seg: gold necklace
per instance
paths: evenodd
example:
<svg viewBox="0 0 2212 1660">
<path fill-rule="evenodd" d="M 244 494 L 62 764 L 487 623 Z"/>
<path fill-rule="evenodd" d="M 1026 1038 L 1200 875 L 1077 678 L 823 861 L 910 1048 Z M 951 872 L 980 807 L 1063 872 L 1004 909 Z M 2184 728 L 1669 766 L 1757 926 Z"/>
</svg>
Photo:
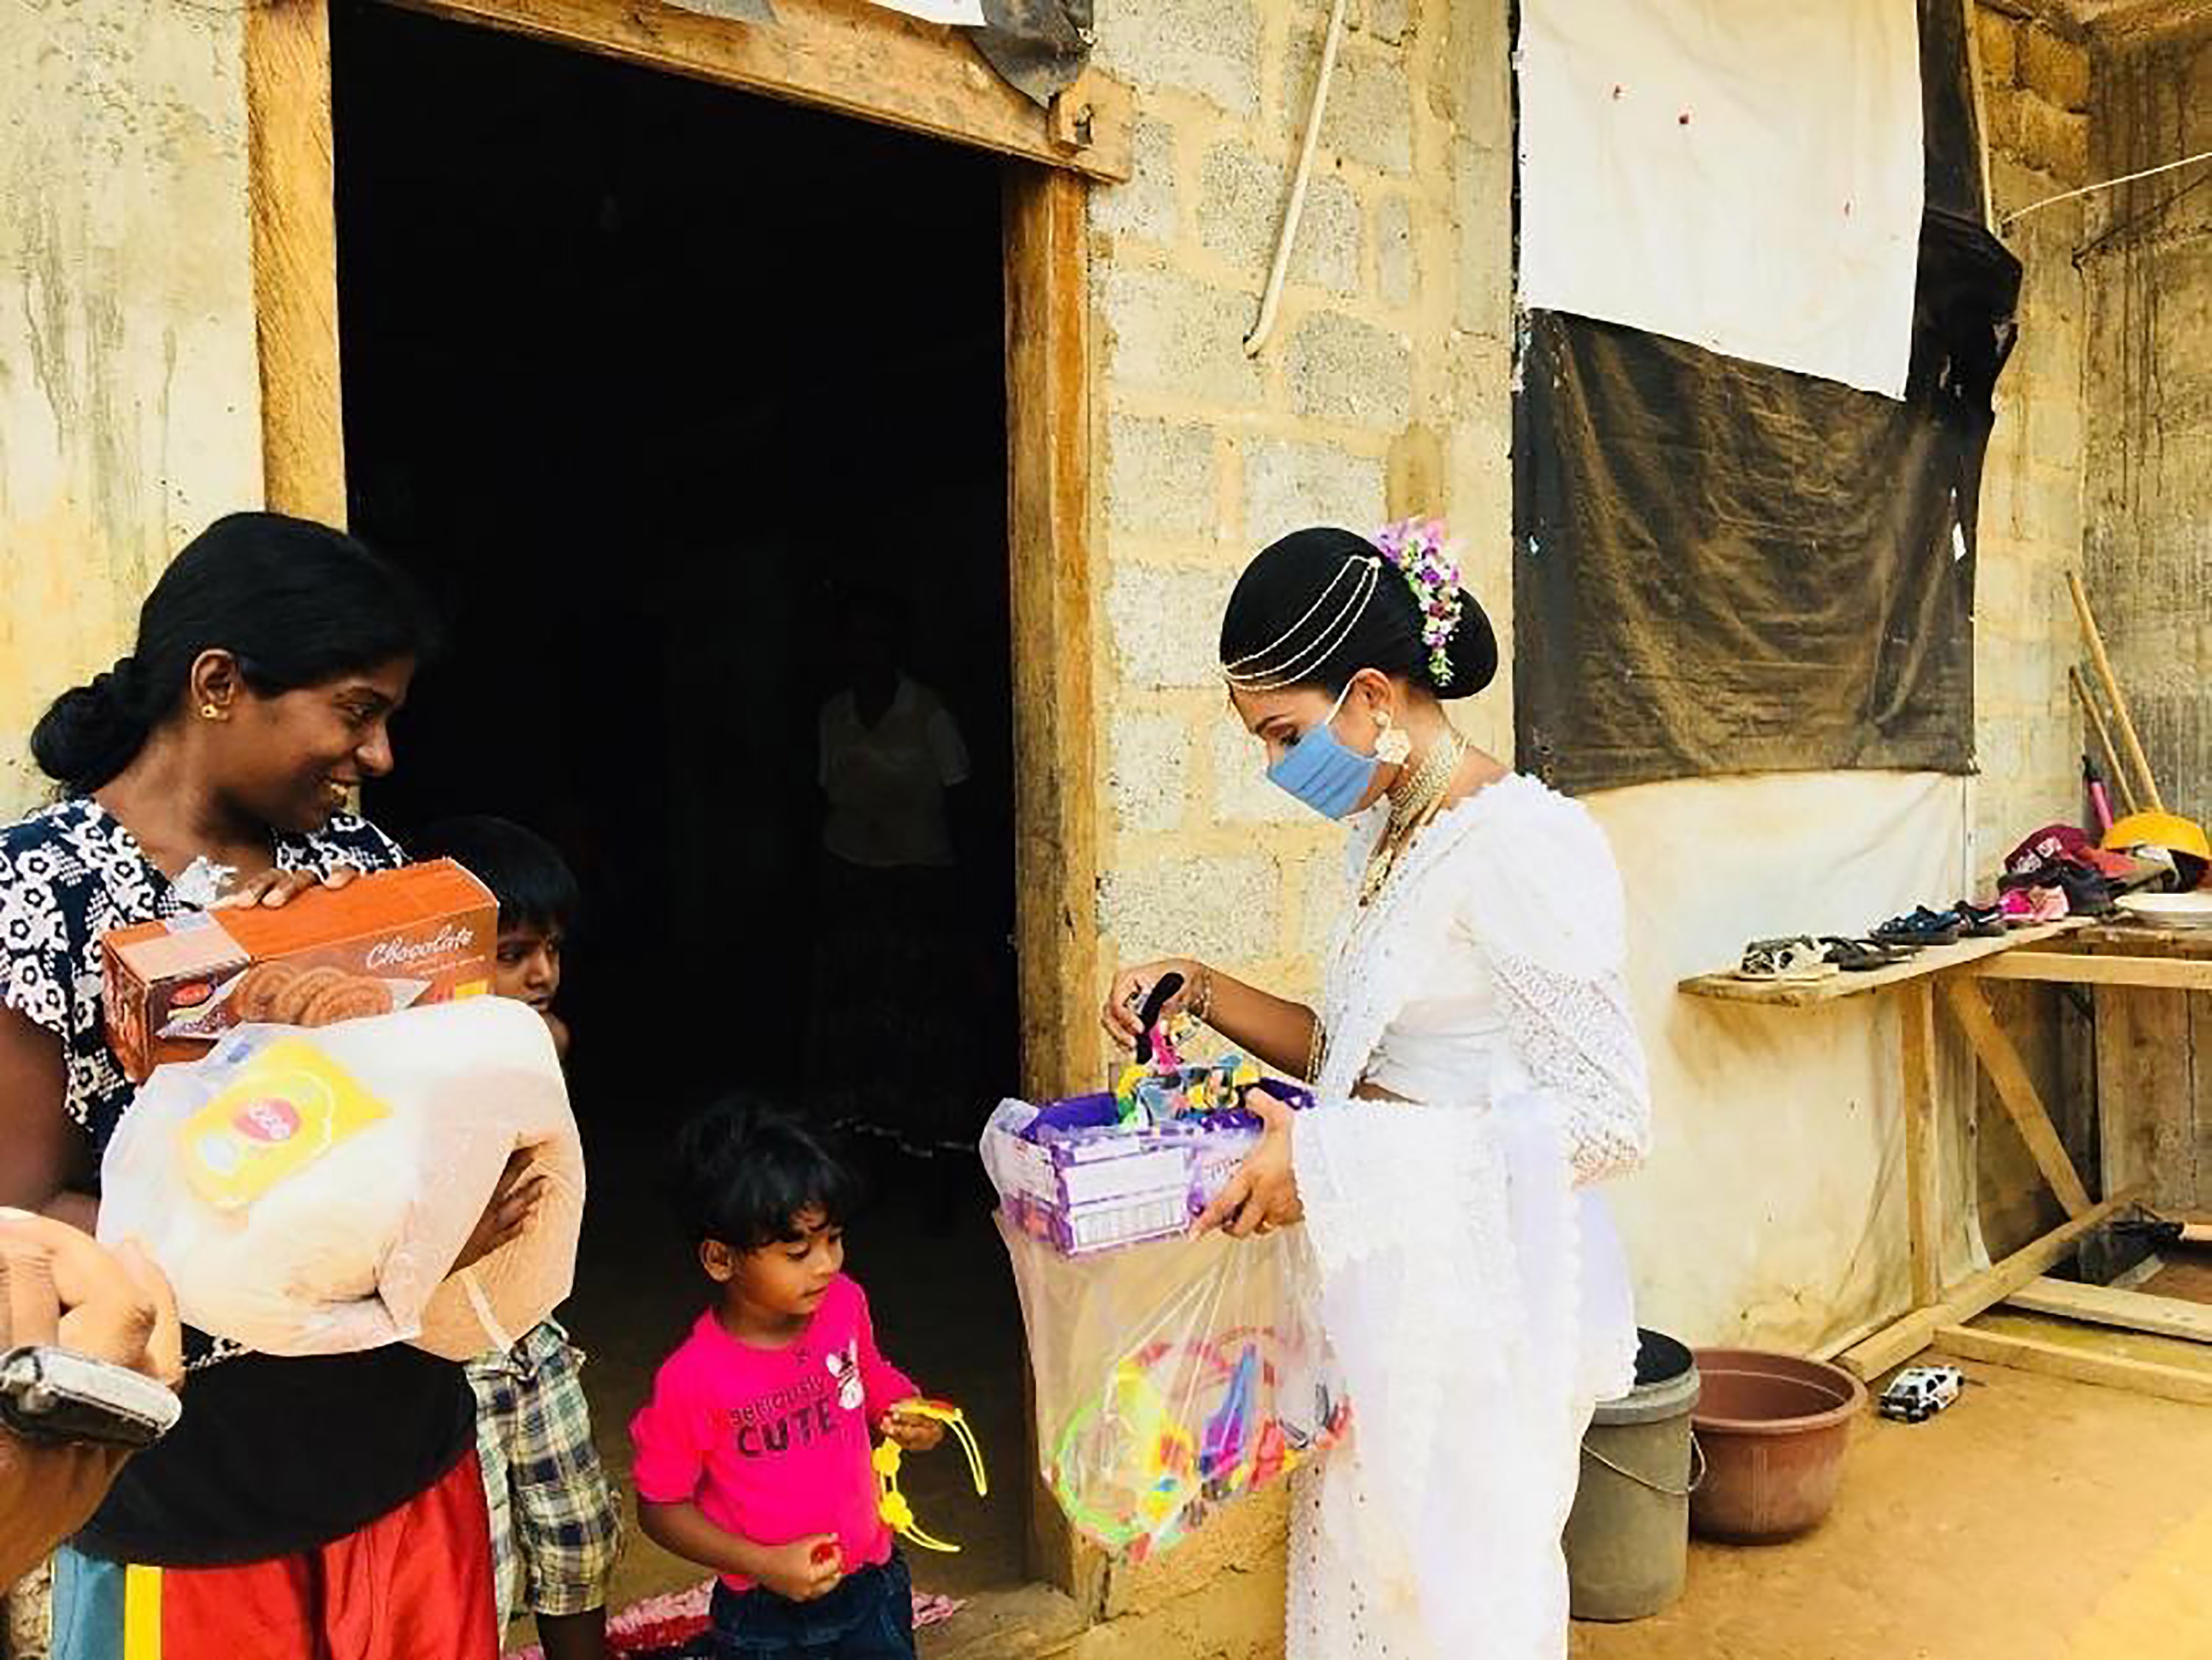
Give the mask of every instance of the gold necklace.
<svg viewBox="0 0 2212 1660">
<path fill-rule="evenodd" d="M 1410 776 L 1403 774 L 1389 791 L 1391 817 L 1362 877 L 1358 903 L 1364 907 L 1377 895 L 1389 881 L 1403 851 L 1419 830 L 1436 815 L 1467 752 L 1468 741 L 1449 726 Z"/>
</svg>

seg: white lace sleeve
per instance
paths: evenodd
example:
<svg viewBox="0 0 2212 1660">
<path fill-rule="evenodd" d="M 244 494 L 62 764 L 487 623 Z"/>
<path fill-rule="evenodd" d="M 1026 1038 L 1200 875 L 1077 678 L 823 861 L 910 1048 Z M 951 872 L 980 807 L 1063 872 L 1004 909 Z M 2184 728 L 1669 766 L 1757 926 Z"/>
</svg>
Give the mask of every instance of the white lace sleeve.
<svg viewBox="0 0 2212 1660">
<path fill-rule="evenodd" d="M 1575 1179 L 1578 1186 L 1635 1169 L 1649 1150 L 1651 1106 L 1644 1054 L 1626 987 L 1625 910 L 1619 875 L 1602 833 L 1580 804 L 1550 797 L 1530 842 L 1510 864 L 1512 884 L 1484 888 L 1472 901 L 1468 921 L 1492 963 L 1514 1055 L 1533 1084 L 1559 1103 Z"/>
</svg>

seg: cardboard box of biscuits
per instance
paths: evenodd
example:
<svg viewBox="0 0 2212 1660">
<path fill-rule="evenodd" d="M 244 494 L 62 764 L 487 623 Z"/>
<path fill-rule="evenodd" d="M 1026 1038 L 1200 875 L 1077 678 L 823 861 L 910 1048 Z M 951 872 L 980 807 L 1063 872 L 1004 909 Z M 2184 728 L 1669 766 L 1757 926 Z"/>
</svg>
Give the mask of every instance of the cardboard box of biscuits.
<svg viewBox="0 0 2212 1660">
<path fill-rule="evenodd" d="M 106 1021 L 110 1044 L 128 1078 L 140 1082 L 159 1064 L 201 1059 L 221 1033 L 243 1024 L 270 1023 L 313 1027 L 489 992 L 497 929 L 497 901 L 483 884 L 453 860 L 440 860 L 362 876 L 343 888 L 309 890 L 280 908 L 246 907 L 193 912 L 112 931 L 102 938 Z"/>
</svg>

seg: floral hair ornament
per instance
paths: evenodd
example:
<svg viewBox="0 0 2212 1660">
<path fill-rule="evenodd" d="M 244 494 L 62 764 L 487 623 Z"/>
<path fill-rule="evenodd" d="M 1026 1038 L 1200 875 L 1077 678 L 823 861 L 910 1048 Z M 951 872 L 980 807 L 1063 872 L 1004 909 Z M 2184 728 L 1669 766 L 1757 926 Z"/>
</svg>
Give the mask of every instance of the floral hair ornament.
<svg viewBox="0 0 2212 1660">
<path fill-rule="evenodd" d="M 1442 519 L 1411 518 L 1385 526 L 1374 538 L 1375 545 L 1407 580 L 1413 593 L 1421 620 L 1421 639 L 1429 650 L 1428 664 L 1433 683 L 1440 688 L 1449 684 L 1453 673 L 1449 645 L 1462 617 L 1462 580 L 1455 545 L 1447 541 L 1446 526 Z"/>
</svg>

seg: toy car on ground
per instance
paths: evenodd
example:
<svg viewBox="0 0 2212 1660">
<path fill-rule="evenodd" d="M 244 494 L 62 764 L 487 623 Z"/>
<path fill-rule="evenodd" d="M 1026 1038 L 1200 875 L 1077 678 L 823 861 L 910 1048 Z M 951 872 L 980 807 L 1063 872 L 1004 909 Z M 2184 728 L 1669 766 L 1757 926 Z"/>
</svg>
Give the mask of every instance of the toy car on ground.
<svg viewBox="0 0 2212 1660">
<path fill-rule="evenodd" d="M 1881 1395 L 1878 1407 L 1883 1416 L 1909 1423 L 1919 1423 L 1945 1409 L 1958 1398 L 1966 1379 L 1955 1366 L 1914 1366 L 1899 1372 Z"/>
</svg>

